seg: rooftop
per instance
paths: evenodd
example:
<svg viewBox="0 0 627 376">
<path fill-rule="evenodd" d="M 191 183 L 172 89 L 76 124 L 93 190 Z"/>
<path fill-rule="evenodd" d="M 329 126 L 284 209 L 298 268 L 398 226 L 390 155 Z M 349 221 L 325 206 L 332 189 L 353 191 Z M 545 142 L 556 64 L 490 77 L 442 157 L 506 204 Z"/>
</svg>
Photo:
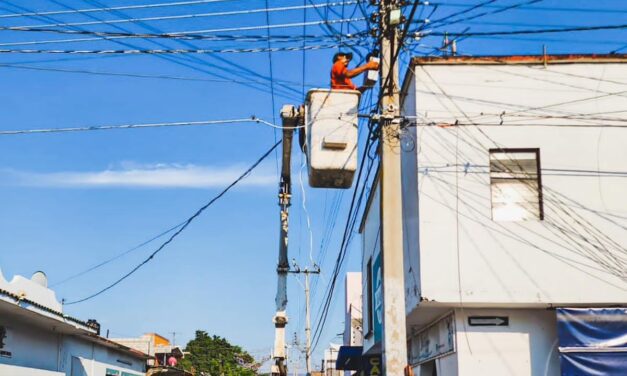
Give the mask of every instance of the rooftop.
<svg viewBox="0 0 627 376">
<path fill-rule="evenodd" d="M 490 65 L 527 64 L 564 64 L 587 63 L 627 63 L 627 54 L 569 54 L 565 55 L 517 55 L 473 56 L 454 56 L 432 57 L 414 57 L 412 60 L 412 65 Z"/>
<path fill-rule="evenodd" d="M 0 272 L 0 317 L 5 317 L 11 321 L 20 322 L 46 330 L 81 338 L 89 342 L 97 343 L 104 347 L 115 349 L 141 359 L 147 359 L 149 355 L 112 341 L 99 335 L 99 329 L 95 323 L 87 322 L 68 316 L 62 312 L 62 304 L 56 300 L 55 292 L 47 287 L 47 281 L 35 278 L 28 279 L 21 276 L 15 276 L 11 281 L 7 281 Z"/>
</svg>

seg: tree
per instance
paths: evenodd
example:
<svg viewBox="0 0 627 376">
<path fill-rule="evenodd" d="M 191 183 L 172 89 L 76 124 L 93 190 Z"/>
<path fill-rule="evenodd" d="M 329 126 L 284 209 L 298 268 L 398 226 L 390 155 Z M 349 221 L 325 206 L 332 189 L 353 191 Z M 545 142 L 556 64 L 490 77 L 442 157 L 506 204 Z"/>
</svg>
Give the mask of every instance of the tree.
<svg viewBox="0 0 627 376">
<path fill-rule="evenodd" d="M 189 341 L 185 349 L 188 354 L 182 359 L 181 364 L 187 370 L 193 370 L 198 375 L 225 376 L 253 376 L 257 373 L 244 366 L 254 364 L 254 358 L 240 347 L 232 345 L 224 338 L 217 336 L 211 336 L 205 331 L 197 330 L 195 334 L 195 338 Z"/>
</svg>

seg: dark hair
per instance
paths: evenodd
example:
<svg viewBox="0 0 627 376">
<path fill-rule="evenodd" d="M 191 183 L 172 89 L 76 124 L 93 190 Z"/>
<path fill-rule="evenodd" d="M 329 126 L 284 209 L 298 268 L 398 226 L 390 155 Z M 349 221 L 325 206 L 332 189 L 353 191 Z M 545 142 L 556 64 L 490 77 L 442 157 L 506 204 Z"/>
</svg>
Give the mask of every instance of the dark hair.
<svg viewBox="0 0 627 376">
<path fill-rule="evenodd" d="M 348 58 L 350 60 L 352 60 L 353 54 L 350 52 L 337 52 L 333 57 L 333 61 L 334 63 L 340 58 L 338 57 L 344 56 Z"/>
</svg>

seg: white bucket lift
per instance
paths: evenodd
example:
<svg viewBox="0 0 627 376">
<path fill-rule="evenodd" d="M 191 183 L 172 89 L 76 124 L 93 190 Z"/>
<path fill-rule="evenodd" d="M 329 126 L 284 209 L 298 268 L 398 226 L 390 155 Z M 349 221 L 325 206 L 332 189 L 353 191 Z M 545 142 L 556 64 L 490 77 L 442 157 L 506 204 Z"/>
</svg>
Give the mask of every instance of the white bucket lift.
<svg viewBox="0 0 627 376">
<path fill-rule="evenodd" d="M 359 101 L 361 93 L 356 90 L 343 90 L 313 89 L 308 92 L 305 107 L 306 152 L 308 161 L 309 181 L 310 186 L 318 188 L 349 188 L 352 184 L 353 178 L 357 167 L 358 151 L 358 113 Z"/>
</svg>

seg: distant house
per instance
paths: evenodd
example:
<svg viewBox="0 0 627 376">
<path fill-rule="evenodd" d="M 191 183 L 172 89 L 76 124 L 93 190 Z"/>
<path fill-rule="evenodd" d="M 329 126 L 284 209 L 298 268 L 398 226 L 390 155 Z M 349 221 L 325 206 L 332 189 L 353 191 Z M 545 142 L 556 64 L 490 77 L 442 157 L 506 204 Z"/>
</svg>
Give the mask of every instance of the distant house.
<svg viewBox="0 0 627 376">
<path fill-rule="evenodd" d="M 184 356 L 182 349 L 178 346 L 171 344 L 168 339 L 156 333 L 148 333 L 136 338 L 112 338 L 111 340 L 150 355 L 150 358 L 147 363 L 150 367 L 165 366 L 169 365 L 168 360 L 174 358 L 177 364 Z"/>
<path fill-rule="evenodd" d="M 100 326 L 95 320 L 83 321 L 64 314 L 62 304 L 57 301 L 54 291 L 48 289 L 45 274 L 37 271 L 30 280 L 21 276 L 16 276 L 9 282 L 0 274 L 0 375 L 22 376 L 143 376 L 149 355 L 99 336 Z"/>
</svg>

